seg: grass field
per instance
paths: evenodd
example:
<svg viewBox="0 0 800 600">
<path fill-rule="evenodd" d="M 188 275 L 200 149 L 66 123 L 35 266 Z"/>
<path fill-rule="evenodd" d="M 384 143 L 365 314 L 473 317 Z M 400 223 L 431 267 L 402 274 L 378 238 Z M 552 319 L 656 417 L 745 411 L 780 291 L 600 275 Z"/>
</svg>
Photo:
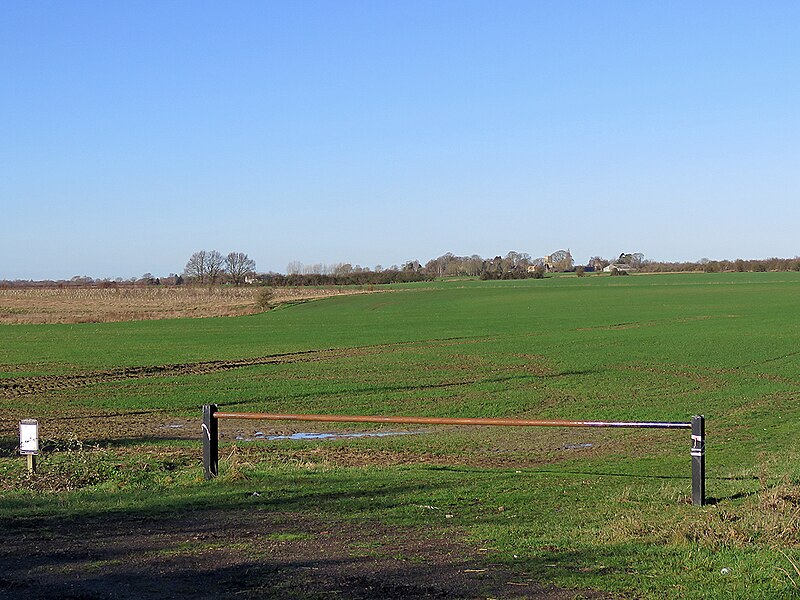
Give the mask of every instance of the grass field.
<svg viewBox="0 0 800 600">
<path fill-rule="evenodd" d="M 0 326 L 1 525 L 24 520 L 88 522 L 208 510 L 237 514 L 290 515 L 304 526 L 287 534 L 295 544 L 319 536 L 317 519 L 363 532 L 347 547 L 348 556 L 397 561 L 412 573 L 425 554 L 408 547 L 390 557 L 372 533 L 384 526 L 411 533 L 419 540 L 458 540 L 474 554 L 475 572 L 499 570 L 524 582 L 606 591 L 637 598 L 791 598 L 800 596 L 800 456 L 797 449 L 800 408 L 800 273 L 732 273 L 547 279 L 504 282 L 454 281 L 396 286 L 391 293 L 329 298 L 242 317 L 78 324 Z M 236 441 L 237 437 L 298 431 L 357 431 L 357 427 L 223 421 L 221 477 L 203 483 L 198 444 L 200 407 L 209 402 L 234 410 L 399 415 L 686 421 L 694 414 L 706 415 L 709 507 L 691 507 L 689 441 L 687 432 L 439 427 L 413 428 L 414 435 L 316 441 Z M 15 453 L 17 420 L 38 417 L 47 443 L 39 474 L 29 478 Z M 262 563 L 270 558 L 246 543 L 238 552 Z M 190 552 L 180 544 L 166 548 L 178 557 Z M 331 597 L 312 587 L 304 597 Z"/>
</svg>

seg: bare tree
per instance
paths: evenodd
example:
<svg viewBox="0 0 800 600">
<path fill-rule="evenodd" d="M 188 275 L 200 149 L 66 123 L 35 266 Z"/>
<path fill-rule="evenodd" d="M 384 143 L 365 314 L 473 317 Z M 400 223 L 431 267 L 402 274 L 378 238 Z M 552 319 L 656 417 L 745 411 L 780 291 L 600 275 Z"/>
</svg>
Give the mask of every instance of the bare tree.
<svg viewBox="0 0 800 600">
<path fill-rule="evenodd" d="M 598 256 L 592 256 L 589 261 L 588 266 L 592 267 L 596 271 L 601 271 L 611 262 L 606 259 L 602 257 Z"/>
<path fill-rule="evenodd" d="M 641 268 L 644 263 L 644 254 L 636 252 L 638 253 L 621 253 L 617 261 L 617 262 L 621 264 L 627 264 L 634 268 Z M 704 259 L 707 261 L 709 259 Z"/>
<path fill-rule="evenodd" d="M 466 265 L 466 269 L 465 274 L 473 276 L 479 276 L 483 262 L 483 260 L 478 254 L 472 254 L 468 259 Z"/>
<path fill-rule="evenodd" d="M 336 265 L 336 266 L 333 272 L 334 275 L 348 275 L 352 273 L 354 269 L 350 263 L 340 263 Z"/>
<path fill-rule="evenodd" d="M 212 250 L 206 254 L 206 270 L 208 283 L 213 284 L 216 282 L 223 270 L 224 264 L 224 258 L 221 253 L 215 250 Z"/>
<path fill-rule="evenodd" d="M 552 265 L 554 270 L 559 271 L 568 271 L 572 270 L 574 263 L 573 258 L 569 250 L 559 250 L 551 254 L 550 258 L 550 262 Z"/>
<path fill-rule="evenodd" d="M 207 255 L 206 251 L 202 250 L 192 254 L 184 269 L 184 275 L 189 278 L 197 280 L 199 283 L 203 283 L 207 274 Z"/>
<path fill-rule="evenodd" d="M 323 267 L 322 263 L 315 263 L 313 264 L 305 264 L 303 267 L 302 273 L 307 275 L 316 274 L 322 274 Z"/>
<path fill-rule="evenodd" d="M 241 285 L 244 281 L 246 275 L 255 271 L 256 265 L 255 261 L 249 258 L 247 254 L 239 252 L 230 252 L 225 259 L 225 269 L 230 276 L 233 283 L 237 286 Z"/>
<path fill-rule="evenodd" d="M 509 261 L 513 268 L 517 269 L 521 268 L 523 269 L 527 269 L 527 266 L 531 264 L 531 258 L 530 254 L 526 253 L 522 253 L 514 251 L 510 251 L 506 256 L 506 260 Z"/>
</svg>

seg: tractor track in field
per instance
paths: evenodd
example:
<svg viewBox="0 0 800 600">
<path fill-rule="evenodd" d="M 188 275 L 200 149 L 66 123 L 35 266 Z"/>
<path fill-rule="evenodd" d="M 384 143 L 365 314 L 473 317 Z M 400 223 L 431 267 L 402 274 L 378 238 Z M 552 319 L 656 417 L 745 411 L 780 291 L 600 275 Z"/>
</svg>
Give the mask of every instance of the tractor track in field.
<svg viewBox="0 0 800 600">
<path fill-rule="evenodd" d="M 405 342 L 348 348 L 312 350 L 284 353 L 251 358 L 203 361 L 158 365 L 120 367 L 103 370 L 54 375 L 29 376 L 0 379 L 0 398 L 10 398 L 77 389 L 97 384 L 160 377 L 170 377 L 192 375 L 203 375 L 256 366 L 332 360 L 388 352 L 403 348 L 426 347 L 485 341 L 481 339 L 469 340 L 464 338 L 447 338 L 416 342 Z"/>
<path fill-rule="evenodd" d="M 191 375 L 202 375 L 255 366 L 327 360 L 348 357 L 367 353 L 359 349 L 343 349 L 341 350 L 316 350 L 272 355 L 246 359 L 202 361 L 185 363 L 145 366 L 122 367 L 105 370 L 58 375 L 33 376 L 0 380 L 0 397 L 7 398 L 80 388 L 103 383 L 159 377 L 167 377 Z"/>
</svg>

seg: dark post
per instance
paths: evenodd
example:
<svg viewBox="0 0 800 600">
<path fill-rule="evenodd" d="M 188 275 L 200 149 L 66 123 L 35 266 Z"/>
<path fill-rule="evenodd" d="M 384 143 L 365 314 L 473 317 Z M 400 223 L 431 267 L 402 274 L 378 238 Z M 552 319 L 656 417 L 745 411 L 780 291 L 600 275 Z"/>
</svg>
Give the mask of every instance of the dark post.
<svg viewBox="0 0 800 600">
<path fill-rule="evenodd" d="M 692 444 L 691 450 L 692 464 L 692 504 L 701 506 L 705 504 L 705 447 L 704 416 L 693 416 L 691 421 L 692 427 L 692 432 L 691 436 Z"/>
<path fill-rule="evenodd" d="M 203 451 L 203 462 L 205 479 L 208 480 L 218 475 L 218 421 L 215 415 L 219 407 L 215 404 L 203 405 L 202 433 Z"/>
</svg>

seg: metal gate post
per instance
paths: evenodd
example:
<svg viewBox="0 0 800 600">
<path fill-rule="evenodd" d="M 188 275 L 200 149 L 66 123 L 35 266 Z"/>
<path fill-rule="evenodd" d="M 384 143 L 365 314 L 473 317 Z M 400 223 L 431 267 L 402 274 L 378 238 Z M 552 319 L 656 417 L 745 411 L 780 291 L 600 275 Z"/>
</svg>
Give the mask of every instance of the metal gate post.
<svg viewBox="0 0 800 600">
<path fill-rule="evenodd" d="M 705 504 L 705 423 L 704 416 L 700 415 L 698 416 L 693 416 L 691 421 L 692 429 L 691 439 L 692 441 L 691 451 L 692 463 L 692 504 L 701 506 Z"/>
<path fill-rule="evenodd" d="M 203 453 L 203 463 L 205 480 L 209 480 L 218 475 L 218 421 L 215 415 L 219 407 L 214 404 L 203 405 L 202 433 Z"/>
</svg>

